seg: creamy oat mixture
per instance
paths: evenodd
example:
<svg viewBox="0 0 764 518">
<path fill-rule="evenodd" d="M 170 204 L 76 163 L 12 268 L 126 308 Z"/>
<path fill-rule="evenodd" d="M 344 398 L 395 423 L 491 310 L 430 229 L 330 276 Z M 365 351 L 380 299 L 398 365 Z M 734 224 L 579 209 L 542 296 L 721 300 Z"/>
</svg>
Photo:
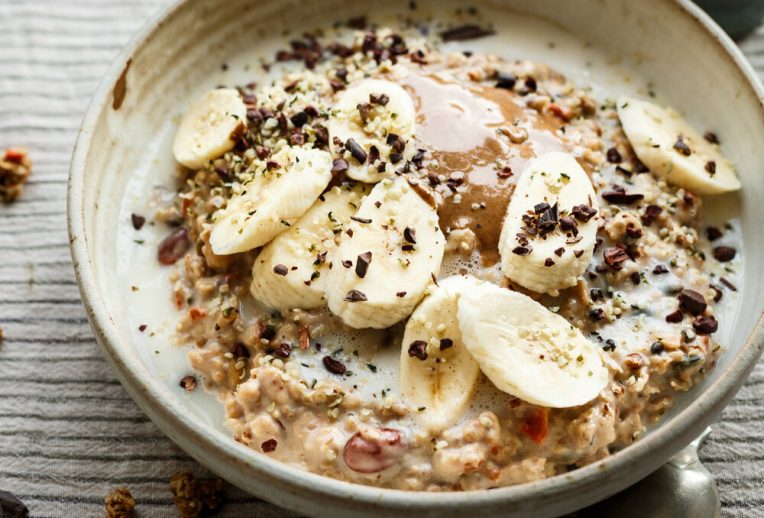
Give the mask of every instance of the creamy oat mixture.
<svg viewBox="0 0 764 518">
<path fill-rule="evenodd" d="M 181 315 L 176 334 L 178 344 L 190 347 L 189 360 L 195 374 L 184 377 L 180 385 L 191 392 L 199 382 L 225 402 L 226 422 L 236 440 L 264 454 L 319 474 L 364 484 L 412 490 L 465 490 L 512 485 L 564 473 L 630 445 L 715 363 L 717 355 L 715 305 L 734 297 L 738 253 L 725 242 L 728 229 L 700 226 L 703 195 L 735 189 L 734 173 L 718 152 L 715 133 L 700 137 L 672 112 L 634 100 L 594 98 L 585 85 L 576 85 L 543 64 L 526 61 L 507 62 L 491 54 L 440 52 L 440 42 L 488 37 L 491 31 L 475 25 L 430 32 L 373 27 L 351 19 L 352 37 L 342 40 L 306 35 L 278 53 L 272 66 L 283 72 L 275 82 L 210 91 L 189 109 L 175 139 L 174 154 L 183 165 L 177 197 L 157 201 L 152 222 L 168 224 L 168 236 L 159 246 L 158 261 L 172 270 L 173 303 Z M 400 362 L 383 367 L 380 357 L 400 354 Z M 133 227 L 141 229 L 147 217 L 133 214 Z"/>
</svg>

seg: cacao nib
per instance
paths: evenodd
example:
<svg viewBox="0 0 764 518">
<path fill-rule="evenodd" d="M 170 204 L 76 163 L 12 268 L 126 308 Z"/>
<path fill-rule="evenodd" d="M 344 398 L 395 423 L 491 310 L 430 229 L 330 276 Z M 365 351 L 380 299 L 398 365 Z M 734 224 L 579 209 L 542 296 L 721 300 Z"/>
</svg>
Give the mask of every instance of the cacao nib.
<svg viewBox="0 0 764 518">
<path fill-rule="evenodd" d="M 467 25 L 459 26 L 439 33 L 444 42 L 457 41 L 462 41 L 475 39 L 488 36 L 495 34 L 495 32 L 491 29 L 482 28 L 476 25 L 469 24 Z"/>
<path fill-rule="evenodd" d="M 365 253 L 358 255 L 355 269 L 356 275 L 360 278 L 365 278 L 369 266 L 372 259 L 372 253 L 369 251 L 365 252 Z"/>
<path fill-rule="evenodd" d="M 620 205 L 630 205 L 643 199 L 645 195 L 637 193 L 627 193 L 623 187 L 618 185 L 613 185 L 610 190 L 602 193 L 602 198 L 610 203 Z"/>
<path fill-rule="evenodd" d="M 699 334 L 703 335 L 707 335 L 715 333 L 718 329 L 718 323 L 716 319 L 712 316 L 699 316 L 694 319 L 692 324 L 695 331 Z"/>
<path fill-rule="evenodd" d="M 140 230 L 144 225 L 146 221 L 146 218 L 142 216 L 135 214 L 131 214 L 131 218 L 132 224 L 135 230 Z"/>
<path fill-rule="evenodd" d="M 368 300 L 366 295 L 362 292 L 358 290 L 351 290 L 345 296 L 344 300 L 348 302 L 360 302 Z"/>
<path fill-rule="evenodd" d="M 416 340 L 410 344 L 408 350 L 408 354 L 410 357 L 414 357 L 422 361 L 426 360 L 428 356 L 426 349 L 427 349 L 427 343 L 422 340 Z"/>
<path fill-rule="evenodd" d="M 346 149 L 350 152 L 352 157 L 360 164 L 366 163 L 367 159 L 367 153 L 363 149 L 354 139 L 350 138 L 345 144 Z"/>
<path fill-rule="evenodd" d="M 261 444 L 261 448 L 264 453 L 269 453 L 274 451 L 277 447 L 277 441 L 272 438 L 265 441 Z"/>
<path fill-rule="evenodd" d="M 347 369 L 345 365 L 341 362 L 327 355 L 322 358 L 322 362 L 325 368 L 330 372 L 334 374 L 341 375 L 345 373 Z"/>
</svg>

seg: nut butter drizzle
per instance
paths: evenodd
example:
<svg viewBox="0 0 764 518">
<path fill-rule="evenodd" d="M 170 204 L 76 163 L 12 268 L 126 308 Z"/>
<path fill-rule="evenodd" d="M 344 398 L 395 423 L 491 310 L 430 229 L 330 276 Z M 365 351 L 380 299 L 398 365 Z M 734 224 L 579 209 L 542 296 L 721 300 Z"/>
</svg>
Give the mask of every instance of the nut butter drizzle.
<svg viewBox="0 0 764 518">
<path fill-rule="evenodd" d="M 515 101 L 517 93 L 490 86 L 475 86 L 469 89 L 434 75 L 411 75 L 402 80 L 403 86 L 413 95 L 417 111 L 417 137 L 419 146 L 430 150 L 437 166 L 430 171 L 430 176 L 443 178 L 453 195 L 443 197 L 438 210 L 441 227 L 444 231 L 467 228 L 475 234 L 483 265 L 489 266 L 499 261 L 498 244 L 502 223 L 517 177 L 531 159 L 546 152 L 565 150 L 565 143 L 556 133 L 562 126 L 562 120 L 522 106 Z M 498 162 L 508 166 L 513 174 L 498 168 Z"/>
</svg>

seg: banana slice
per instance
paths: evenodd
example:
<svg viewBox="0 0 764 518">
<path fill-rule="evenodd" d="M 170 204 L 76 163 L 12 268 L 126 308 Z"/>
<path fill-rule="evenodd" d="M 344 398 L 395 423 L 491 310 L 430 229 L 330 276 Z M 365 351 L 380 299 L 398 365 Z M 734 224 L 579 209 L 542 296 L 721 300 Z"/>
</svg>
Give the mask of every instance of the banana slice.
<svg viewBox="0 0 764 518">
<path fill-rule="evenodd" d="M 445 239 L 438 225 L 437 212 L 415 192 L 405 179 L 399 177 L 393 180 L 386 179 L 376 185 L 364 200 L 343 233 L 327 279 L 327 301 L 330 310 L 348 325 L 355 328 L 386 328 L 408 316 L 421 299 L 433 276 L 439 272 L 445 246 Z"/>
<path fill-rule="evenodd" d="M 714 194 L 737 190 L 741 186 L 731 162 L 722 155 L 718 145 L 708 141 L 702 136 L 674 110 L 666 109 L 651 103 L 631 98 L 621 97 L 617 102 L 618 115 L 625 133 L 638 158 L 655 174 L 668 182 L 691 190 L 699 194 Z"/>
<path fill-rule="evenodd" d="M 264 245 L 289 228 L 310 208 L 331 180 L 332 159 L 328 152 L 313 149 L 285 147 L 269 160 L 278 163 L 280 167 L 256 171 L 253 180 L 243 185 L 241 191 L 230 199 L 225 209 L 217 213 L 210 237 L 210 243 L 215 254 L 226 255 L 245 251 Z"/>
<path fill-rule="evenodd" d="M 463 292 L 476 286 L 478 282 L 474 277 L 454 276 L 440 281 L 438 286 L 419 304 L 407 322 L 402 344 L 399 379 L 401 395 L 410 406 L 419 410 L 414 414 L 430 430 L 436 432 L 447 428 L 461 415 L 471 398 L 479 377 L 480 368 L 464 345 L 457 320 L 458 299 Z"/>
<path fill-rule="evenodd" d="M 357 209 L 370 188 L 361 183 L 351 187 L 346 185 L 334 187 L 319 197 L 312 207 L 293 225 L 264 247 L 254 262 L 251 291 L 255 299 L 272 308 L 285 311 L 295 308 L 310 309 L 325 305 L 324 294 L 329 265 L 337 248 L 340 233 Z"/>
<path fill-rule="evenodd" d="M 247 109 L 238 91 L 234 89 L 216 89 L 208 92 L 194 102 L 184 116 L 177 131 L 173 145 L 173 154 L 178 162 L 191 169 L 199 169 L 208 164 L 210 160 L 216 159 L 232 149 L 238 136 L 245 130 L 246 113 Z"/>
<path fill-rule="evenodd" d="M 541 293 L 557 294 L 558 290 L 575 285 L 579 275 L 583 273 L 590 263 L 596 239 L 598 205 L 591 181 L 576 160 L 566 153 L 554 152 L 539 156 L 529 164 L 518 181 L 510 202 L 500 236 L 499 249 L 504 274 L 514 282 L 528 289 Z"/>
<path fill-rule="evenodd" d="M 336 155 L 344 157 L 348 164 L 347 174 L 350 178 L 369 183 L 375 183 L 391 176 L 395 170 L 403 165 L 417 151 L 407 144 L 414 132 L 416 110 L 412 98 L 402 87 L 389 81 L 373 79 L 367 79 L 341 92 L 339 100 L 331 111 L 328 126 L 332 151 Z"/>
<path fill-rule="evenodd" d="M 530 403 L 547 407 L 560 408 L 582 405 L 595 398 L 608 382 L 608 372 L 603 364 L 596 347 L 584 337 L 582 333 L 563 318 L 527 296 L 489 283 L 483 283 L 476 287 L 465 291 L 459 298 L 457 316 L 463 342 L 484 373 L 499 390 L 513 395 Z"/>
</svg>

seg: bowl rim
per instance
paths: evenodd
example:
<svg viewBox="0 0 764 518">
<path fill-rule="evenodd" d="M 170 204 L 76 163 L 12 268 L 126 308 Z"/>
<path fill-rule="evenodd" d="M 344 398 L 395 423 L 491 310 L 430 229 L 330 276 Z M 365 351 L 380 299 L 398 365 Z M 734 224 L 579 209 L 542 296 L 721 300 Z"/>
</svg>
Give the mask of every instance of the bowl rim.
<svg viewBox="0 0 764 518">
<path fill-rule="evenodd" d="M 199 462 L 215 471 L 226 463 L 236 464 L 244 471 L 237 480 L 251 479 L 272 484 L 278 483 L 281 490 L 310 497 L 322 497 L 330 500 L 349 499 L 360 505 L 412 510 L 417 509 L 472 508 L 580 492 L 598 482 L 603 472 L 617 471 L 624 480 L 622 488 L 648 474 L 692 440 L 722 409 L 742 385 L 764 349 L 764 318 L 760 319 L 743 345 L 722 374 L 668 422 L 656 427 L 650 434 L 626 448 L 605 458 L 566 474 L 526 483 L 494 489 L 441 493 L 387 489 L 341 481 L 306 471 L 260 454 L 208 429 L 208 425 L 199 426 L 198 419 L 186 412 L 171 412 L 179 406 L 159 383 L 142 371 L 140 359 L 131 355 L 126 345 L 121 345 L 117 325 L 110 316 L 107 301 L 99 291 L 86 237 L 84 182 L 94 131 L 102 112 L 111 109 L 110 100 L 114 87 L 128 66 L 135 52 L 158 32 L 169 18 L 194 0 L 174 0 L 157 11 L 130 40 L 114 60 L 95 91 L 85 114 L 73 151 L 67 187 L 67 219 L 71 256 L 82 299 L 94 334 L 119 380 L 142 410 L 180 447 Z M 705 32 L 733 63 L 742 82 L 756 97 L 760 114 L 764 120 L 764 88 L 752 67 L 728 35 L 704 12 L 689 0 L 657 0 L 678 6 L 677 15 L 693 21 L 701 32 Z M 594 502 L 582 501 L 582 506 Z M 638 460 L 642 468 L 634 466 Z"/>
</svg>

